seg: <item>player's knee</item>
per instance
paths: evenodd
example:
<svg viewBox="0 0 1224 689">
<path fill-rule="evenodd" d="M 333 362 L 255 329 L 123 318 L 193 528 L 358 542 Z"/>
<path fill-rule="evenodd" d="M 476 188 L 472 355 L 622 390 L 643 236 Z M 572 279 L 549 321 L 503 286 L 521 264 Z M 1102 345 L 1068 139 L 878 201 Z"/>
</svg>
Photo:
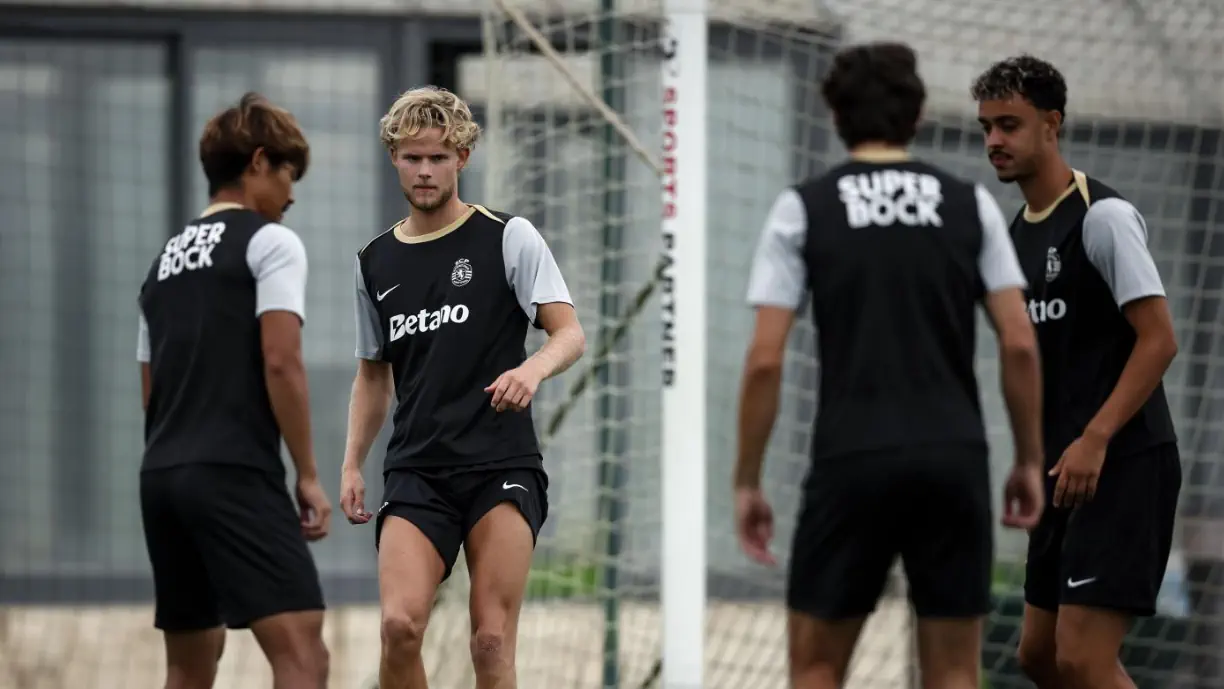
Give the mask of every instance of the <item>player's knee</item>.
<svg viewBox="0 0 1224 689">
<path fill-rule="evenodd" d="M 510 646 L 510 641 L 502 626 L 493 627 L 478 627 L 472 635 L 470 642 L 473 664 L 477 671 L 492 671 L 505 666 L 512 661 L 512 656 L 509 652 Z"/>
<path fill-rule="evenodd" d="M 1040 683 L 1056 676 L 1058 671 L 1055 649 L 1047 644 L 1034 642 L 1022 638 L 1017 651 L 1017 662 L 1024 675 L 1035 682 Z"/>
<path fill-rule="evenodd" d="M 415 616 L 409 613 L 400 611 L 392 612 L 388 611 L 383 613 L 381 625 L 381 636 L 384 647 L 392 649 L 398 654 L 419 652 L 423 643 L 426 625 L 424 618 Z"/>
<path fill-rule="evenodd" d="M 308 681 L 314 686 L 325 686 L 330 669 L 330 653 L 321 637 L 315 636 L 300 639 L 268 657 L 274 675 L 290 685 Z"/>
<path fill-rule="evenodd" d="M 1058 676 L 1061 683 L 1067 686 L 1107 686 L 1113 681 L 1117 664 L 1117 656 L 1103 656 L 1095 651 L 1090 644 L 1064 644 L 1059 646 L 1056 661 Z"/>
<path fill-rule="evenodd" d="M 330 652 L 320 637 L 314 645 L 310 660 L 307 667 L 310 672 L 319 682 L 319 686 L 325 686 L 330 672 Z"/>
</svg>

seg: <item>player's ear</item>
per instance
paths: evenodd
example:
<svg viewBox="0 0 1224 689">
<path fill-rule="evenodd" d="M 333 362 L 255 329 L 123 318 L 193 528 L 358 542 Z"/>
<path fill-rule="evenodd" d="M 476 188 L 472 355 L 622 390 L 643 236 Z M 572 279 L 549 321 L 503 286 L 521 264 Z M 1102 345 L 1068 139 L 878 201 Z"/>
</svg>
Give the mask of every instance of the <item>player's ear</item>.
<svg viewBox="0 0 1224 689">
<path fill-rule="evenodd" d="M 253 153 L 248 168 L 253 175 L 263 175 L 267 173 L 272 166 L 263 147 L 257 147 Z"/>
<path fill-rule="evenodd" d="M 465 148 L 461 148 L 456 150 L 458 161 L 457 170 L 461 171 L 466 165 L 471 153 L 470 149 Z"/>
<path fill-rule="evenodd" d="M 1058 111 L 1051 110 L 1044 112 L 1044 120 L 1047 126 L 1048 136 L 1046 137 L 1050 140 L 1057 140 L 1062 124 L 1062 116 Z"/>
</svg>

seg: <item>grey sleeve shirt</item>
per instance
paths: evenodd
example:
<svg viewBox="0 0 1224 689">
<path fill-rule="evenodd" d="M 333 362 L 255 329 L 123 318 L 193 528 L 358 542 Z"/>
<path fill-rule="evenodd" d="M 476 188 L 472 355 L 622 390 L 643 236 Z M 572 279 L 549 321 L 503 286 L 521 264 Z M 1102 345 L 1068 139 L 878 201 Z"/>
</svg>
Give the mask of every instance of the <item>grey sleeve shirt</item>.
<svg viewBox="0 0 1224 689">
<path fill-rule="evenodd" d="M 1109 287 L 1118 306 L 1146 297 L 1167 296 L 1162 281 L 1147 245 L 1148 235 L 1144 218 L 1132 204 L 1122 198 L 1106 198 L 1093 203 L 1084 216 L 1082 235 L 1084 248 L 1088 258 Z"/>
<path fill-rule="evenodd" d="M 570 293 L 554 257 L 542 236 L 529 220 L 519 217 L 513 217 L 507 223 L 503 234 L 502 247 L 507 283 L 514 292 L 520 307 L 533 325 L 539 327 L 537 320 L 538 305 L 550 303 L 564 303 L 574 305 Z"/>
<path fill-rule="evenodd" d="M 373 299 L 367 289 L 360 261 L 359 255 L 355 260 L 355 306 L 357 343 L 355 355 L 360 359 L 377 360 L 381 358 L 384 341 L 379 316 Z"/>
<path fill-rule="evenodd" d="M 269 311 L 287 311 L 296 315 L 304 322 L 308 263 L 305 247 L 298 235 L 288 227 L 275 223 L 271 223 L 264 226 L 253 234 L 247 246 L 246 262 L 256 282 L 256 318 Z M 139 317 L 137 355 L 138 361 L 148 363 L 151 359 L 148 324 L 142 312 Z"/>
<path fill-rule="evenodd" d="M 539 304 L 564 303 L 574 305 L 569 290 L 554 257 L 542 236 L 530 221 L 520 217 L 514 217 L 507 222 L 502 235 L 502 252 L 507 284 L 514 293 L 519 306 L 532 324 L 538 328 L 537 315 Z M 355 266 L 355 295 L 357 338 L 356 354 L 358 358 L 376 360 L 381 357 L 384 344 L 380 319 L 373 300 L 367 290 L 359 259 Z"/>
<path fill-rule="evenodd" d="M 747 301 L 753 307 L 768 306 L 798 310 L 805 304 L 807 296 L 807 271 L 803 253 L 807 229 L 806 209 L 797 191 L 788 188 L 777 197 L 766 219 L 755 253 L 749 277 Z"/>
<path fill-rule="evenodd" d="M 978 260 L 978 268 L 986 292 L 991 293 L 1011 288 L 1025 289 L 1027 285 L 1008 231 L 1008 224 L 997 202 L 991 193 L 983 185 L 976 185 L 975 189 L 979 218 L 983 233 L 983 239 Z"/>
</svg>

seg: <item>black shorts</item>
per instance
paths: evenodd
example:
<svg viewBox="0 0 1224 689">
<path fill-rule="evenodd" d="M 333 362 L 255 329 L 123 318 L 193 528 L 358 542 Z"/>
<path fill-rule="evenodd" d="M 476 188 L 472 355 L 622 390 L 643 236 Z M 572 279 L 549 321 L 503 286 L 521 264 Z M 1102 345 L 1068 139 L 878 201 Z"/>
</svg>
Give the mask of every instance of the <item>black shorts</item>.
<svg viewBox="0 0 1224 689">
<path fill-rule="evenodd" d="M 864 617 L 873 611 L 884 589 L 890 569 L 898 555 L 904 564 L 911 600 L 919 617 L 965 618 L 983 615 L 989 611 L 993 544 L 991 493 L 987 447 L 979 444 L 949 444 L 866 452 L 815 462 L 804 484 L 803 503 L 794 535 L 787 590 L 787 603 L 790 610 L 829 620 Z"/>
<path fill-rule="evenodd" d="M 547 517 L 548 509 L 547 491 L 548 480 L 537 459 L 525 467 L 523 462 L 500 462 L 453 468 L 434 468 L 397 469 L 387 472 L 384 480 L 383 501 L 377 516 L 375 537 L 377 545 L 384 519 L 389 516 L 400 517 L 417 526 L 436 548 L 445 565 L 443 580 L 449 577 L 461 546 L 469 532 L 481 518 L 499 504 L 505 502 L 514 504 L 527 522 L 535 540 Z"/>
<path fill-rule="evenodd" d="M 141 511 L 147 547 L 152 566 L 156 601 L 155 626 L 165 631 L 180 632 L 203 630 L 223 625 L 233 629 L 248 628 L 251 623 L 276 614 L 324 609 L 323 596 L 315 563 L 302 534 L 299 513 L 281 477 L 256 469 L 233 465 L 195 464 L 142 472 L 141 477 Z"/>
<path fill-rule="evenodd" d="M 1093 499 L 1074 509 L 1056 509 L 1049 503 L 1038 525 L 1030 535 L 1025 584 L 1025 602 L 1043 610 L 1056 611 L 1060 605 L 1077 605 L 1109 609 L 1137 616 L 1153 616 L 1172 545 L 1177 504 L 1182 479 L 1180 458 L 1176 444 L 1165 444 L 1132 456 L 1106 459 Z M 1047 481 L 1047 501 L 1053 497 L 1054 478 Z"/>
</svg>

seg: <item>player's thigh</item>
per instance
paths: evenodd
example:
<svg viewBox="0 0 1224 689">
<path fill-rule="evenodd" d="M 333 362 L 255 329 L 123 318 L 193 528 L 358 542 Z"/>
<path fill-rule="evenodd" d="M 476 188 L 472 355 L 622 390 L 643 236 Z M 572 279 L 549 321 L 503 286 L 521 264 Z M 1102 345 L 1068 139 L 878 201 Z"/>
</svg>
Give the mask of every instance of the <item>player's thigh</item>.
<svg viewBox="0 0 1224 689">
<path fill-rule="evenodd" d="M 216 595 L 201 552 L 197 547 L 190 528 L 180 513 L 180 492 L 191 489 L 185 468 L 168 468 L 140 474 L 140 495 L 143 529 L 152 570 L 155 590 L 155 626 L 165 632 L 190 634 L 221 627 L 222 620 Z M 199 647 L 184 636 L 185 641 L 177 646 Z M 167 650 L 172 650 L 168 640 Z"/>
<path fill-rule="evenodd" d="M 1049 675 L 1055 668 L 1057 654 L 1056 635 L 1058 616 L 1057 609 L 1049 610 L 1026 603 L 1024 610 L 1020 638 L 1017 651 L 1020 667 L 1031 676 L 1041 677 Z"/>
<path fill-rule="evenodd" d="M 787 604 L 790 611 L 826 621 L 845 620 L 864 617 L 873 611 L 884 589 L 891 566 L 898 552 L 894 511 L 887 499 L 893 479 L 890 473 L 896 466 L 896 457 L 891 453 L 861 453 L 852 456 L 826 459 L 814 464 L 804 482 L 802 502 L 793 537 L 787 584 Z"/>
<path fill-rule="evenodd" d="M 982 617 L 941 618 L 919 618 L 917 625 L 917 641 L 918 655 L 924 687 L 943 688 L 959 688 L 970 687 L 977 689 L 980 679 Z"/>
<path fill-rule="evenodd" d="M 900 535 L 900 550 L 909 587 L 909 594 L 919 618 L 975 618 L 989 613 L 993 554 L 993 528 L 988 453 L 986 445 L 966 443 L 923 447 L 909 451 L 903 464 L 897 468 L 899 482 L 896 495 L 889 500 L 904 510 L 895 527 Z"/>
<path fill-rule="evenodd" d="M 246 467 L 218 465 L 201 465 L 193 468 L 196 497 L 190 504 L 193 532 L 204 556 L 205 566 L 217 592 L 223 619 L 228 627 L 238 629 L 250 627 L 254 622 L 279 614 L 324 610 L 324 602 L 317 569 L 302 532 L 299 514 L 281 476 Z"/>
<path fill-rule="evenodd" d="M 791 686 L 799 688 L 814 687 L 843 687 L 856 644 L 866 620 L 861 617 L 832 620 L 820 619 L 804 613 L 791 611 L 788 616 L 788 661 Z"/>
<path fill-rule="evenodd" d="M 475 625 L 495 629 L 510 629 L 515 625 L 525 590 L 537 537 L 547 515 L 547 477 L 542 471 L 534 469 L 512 469 L 505 471 L 490 472 L 482 487 L 475 489 L 467 517 L 472 523 L 465 537 L 465 549 L 471 581 L 471 611 Z"/>
<path fill-rule="evenodd" d="M 448 570 L 434 543 L 416 524 L 398 516 L 391 515 L 380 519 L 380 533 L 378 547 L 378 570 L 382 636 L 384 644 L 419 646 L 423 639 L 438 588 Z"/>
<path fill-rule="evenodd" d="M 464 515 L 456 496 L 454 481 L 441 472 L 408 469 L 391 471 L 384 480 L 383 501 L 375 522 L 375 540 L 382 562 L 382 551 L 385 545 L 386 531 L 392 517 L 405 522 L 413 528 L 407 530 L 403 525 L 395 526 L 393 547 L 399 552 L 406 548 L 411 549 L 414 557 L 421 558 L 431 573 L 437 564 L 438 576 L 432 586 L 436 586 L 450 576 L 461 546 L 464 532 Z M 431 546 L 432 550 L 417 547 L 423 540 Z"/>
<path fill-rule="evenodd" d="M 1093 498 L 1073 511 L 1068 520 L 1062 559 L 1060 604 L 1104 609 L 1135 616 L 1149 616 L 1155 613 L 1156 601 L 1164 576 L 1172 543 L 1181 476 L 1180 461 L 1175 445 L 1169 444 L 1132 456 L 1118 457 L 1106 462 Z"/>
</svg>

